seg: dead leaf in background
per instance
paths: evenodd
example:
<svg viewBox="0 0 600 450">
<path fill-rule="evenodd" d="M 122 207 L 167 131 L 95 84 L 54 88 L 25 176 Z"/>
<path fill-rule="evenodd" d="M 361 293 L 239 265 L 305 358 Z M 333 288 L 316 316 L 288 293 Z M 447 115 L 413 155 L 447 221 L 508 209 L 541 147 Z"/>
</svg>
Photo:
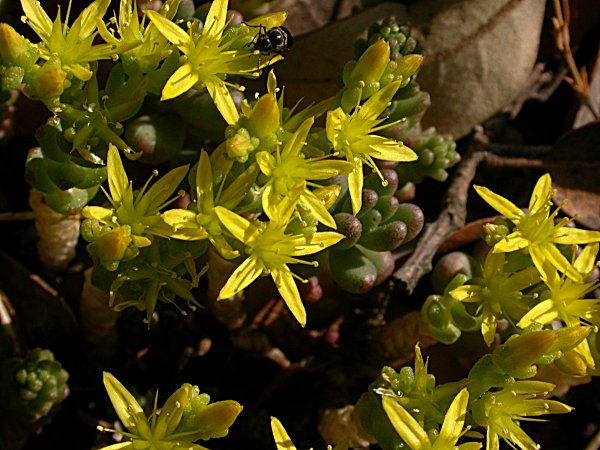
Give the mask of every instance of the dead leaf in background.
<svg viewBox="0 0 600 450">
<path fill-rule="evenodd" d="M 273 11 L 287 11 L 288 15 L 288 19 L 285 25 L 294 35 L 303 35 L 317 29 L 328 25 L 332 20 L 345 18 L 351 14 L 352 8 L 360 6 L 360 0 L 345 0 L 340 3 L 336 18 L 332 17 L 335 12 L 337 0 L 282 0 L 274 4 Z"/>
<path fill-rule="evenodd" d="M 433 107 L 428 110 L 424 118 L 424 126 L 434 126 L 441 132 L 459 138 L 505 106 L 517 95 L 529 76 L 536 59 L 545 7 L 545 0 L 425 0 L 405 6 L 398 3 L 384 3 L 296 40 L 294 47 L 286 56 L 286 60 L 277 67 L 277 72 L 286 88 L 286 93 L 291 104 L 302 97 L 311 101 L 318 101 L 337 93 L 344 63 L 355 58 L 354 42 L 373 22 L 385 17 L 394 16 L 412 25 L 425 38 L 419 39 L 426 50 L 425 64 L 417 77 L 422 88 L 431 94 Z"/>
<path fill-rule="evenodd" d="M 545 159 L 544 164 L 550 171 L 553 179 L 553 185 L 557 190 L 554 200 L 559 203 L 569 199 L 562 209 L 567 215 L 572 216 L 578 215 L 577 222 L 586 227 L 599 230 L 600 224 L 600 121 L 597 121 L 570 132 L 556 142 L 547 158 Z"/>
<path fill-rule="evenodd" d="M 311 102 L 317 102 L 336 94 L 340 87 L 343 66 L 347 61 L 355 59 L 354 43 L 357 37 L 364 33 L 371 24 L 377 21 L 390 16 L 406 18 L 404 5 L 396 3 L 384 3 L 343 20 L 334 23 L 314 33 L 295 39 L 294 46 L 285 56 L 285 60 L 276 66 L 276 74 L 281 81 L 279 85 L 285 85 L 286 91 L 286 104 L 291 105 L 295 104 L 299 99 L 304 98 L 306 105 Z"/>
<path fill-rule="evenodd" d="M 417 3 L 407 11 L 414 25 L 421 29 L 425 37 L 423 44 L 426 56 L 425 64 L 417 78 L 422 89 L 430 93 L 433 105 L 426 113 L 423 119 L 423 126 L 435 126 L 440 132 L 449 134 L 457 139 L 469 133 L 474 126 L 486 120 L 516 97 L 529 76 L 536 60 L 545 8 L 545 0 L 437 0 Z"/>
</svg>

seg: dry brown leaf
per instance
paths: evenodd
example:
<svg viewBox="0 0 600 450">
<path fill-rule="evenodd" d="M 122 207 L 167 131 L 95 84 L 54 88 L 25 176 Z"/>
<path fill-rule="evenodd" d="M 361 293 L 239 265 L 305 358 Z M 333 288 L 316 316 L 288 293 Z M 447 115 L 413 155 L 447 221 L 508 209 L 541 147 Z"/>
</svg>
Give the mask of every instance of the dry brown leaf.
<svg viewBox="0 0 600 450">
<path fill-rule="evenodd" d="M 354 42 L 372 23 L 390 16 L 405 17 L 405 9 L 403 5 L 395 3 L 385 3 L 344 20 L 339 21 L 316 32 L 302 37 L 295 40 L 294 46 L 285 56 L 285 60 L 277 65 L 276 72 L 278 77 L 286 88 L 286 103 L 291 105 L 303 97 L 307 103 L 320 101 L 337 93 L 340 87 L 342 70 L 344 65 L 347 61 L 355 59 Z"/>
<path fill-rule="evenodd" d="M 516 97 L 529 76 L 536 60 L 545 6 L 545 0 L 436 0 L 416 3 L 407 13 L 415 25 L 421 29 L 425 36 L 423 44 L 426 51 L 425 65 L 418 76 L 422 89 L 430 93 L 433 107 L 428 110 L 423 119 L 424 126 L 435 126 L 439 131 L 459 138 L 467 134 L 476 125 L 486 120 Z"/>
<path fill-rule="evenodd" d="M 298 39 L 283 63 L 278 66 L 277 72 L 285 85 L 288 98 L 292 103 L 302 97 L 311 101 L 318 101 L 337 93 L 344 63 L 354 58 L 354 40 L 374 22 L 385 17 L 394 16 L 413 25 L 424 37 L 421 41 L 426 50 L 425 64 L 418 77 L 421 86 L 432 95 L 433 106 L 424 117 L 425 126 L 435 126 L 442 132 L 458 138 L 508 104 L 519 92 L 531 71 L 536 59 L 545 5 L 544 0 L 428 0 L 412 3 L 408 9 L 399 3 L 384 3 Z"/>
<path fill-rule="evenodd" d="M 563 210 L 569 216 L 578 216 L 576 220 L 582 225 L 589 228 L 600 230 L 600 121 L 597 121 L 572 131 L 560 139 L 553 147 L 551 152 L 544 162 L 544 166 L 548 168 L 552 175 L 554 187 L 558 190 L 554 198 L 558 204 L 568 198 L 568 202 L 564 205 Z"/>
<path fill-rule="evenodd" d="M 282 0 L 275 3 L 273 9 L 279 11 L 283 10 L 288 12 L 288 19 L 285 25 L 294 35 L 302 35 L 323 27 L 329 24 L 332 20 L 344 18 L 350 15 L 353 7 L 357 7 L 361 4 L 359 0 L 344 0 L 338 6 L 337 15 L 335 10 L 336 6 L 336 0 Z M 332 17 L 335 13 L 337 17 Z"/>
</svg>

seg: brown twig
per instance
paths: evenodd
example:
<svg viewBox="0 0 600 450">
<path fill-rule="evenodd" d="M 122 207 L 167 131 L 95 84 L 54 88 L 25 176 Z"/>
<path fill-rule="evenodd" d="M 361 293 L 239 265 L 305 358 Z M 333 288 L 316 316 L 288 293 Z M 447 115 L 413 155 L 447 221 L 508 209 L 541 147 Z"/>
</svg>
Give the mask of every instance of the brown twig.
<svg viewBox="0 0 600 450">
<path fill-rule="evenodd" d="M 592 439 L 587 445 L 584 450 L 596 450 L 600 449 L 600 431 L 598 431 Z"/>
<path fill-rule="evenodd" d="M 408 292 L 412 292 L 421 278 L 432 269 L 432 261 L 437 250 L 446 239 L 450 235 L 464 225 L 466 220 L 466 206 L 468 191 L 480 163 L 486 159 L 488 153 L 482 149 L 480 143 L 475 142 L 473 146 L 456 170 L 451 183 L 445 194 L 444 201 L 445 206 L 439 216 L 434 222 L 427 224 L 418 242 L 414 252 L 406 261 L 393 275 L 394 279 L 398 280 L 404 283 Z"/>
<path fill-rule="evenodd" d="M 570 40 L 569 25 L 570 19 L 569 14 L 570 10 L 568 0 L 553 0 L 555 15 L 552 19 L 553 26 L 555 31 L 554 35 L 557 48 L 561 53 L 571 73 L 572 77 L 565 77 L 565 79 L 571 86 L 575 92 L 581 104 L 587 107 L 596 119 L 600 118 L 599 114 L 590 100 L 588 78 L 585 67 L 580 70 L 577 68 L 570 45 Z"/>
<path fill-rule="evenodd" d="M 413 253 L 393 275 L 394 279 L 403 282 L 409 294 L 413 291 L 420 279 L 432 270 L 432 261 L 438 250 L 450 235 L 463 227 L 466 221 L 467 212 L 466 207 L 468 192 L 476 173 L 478 166 L 482 163 L 494 167 L 502 167 L 540 169 L 550 170 L 555 163 L 538 158 L 548 153 L 549 148 L 544 146 L 534 147 L 527 147 L 501 146 L 488 143 L 486 136 L 479 132 L 473 139 L 469 150 L 455 172 L 450 185 L 444 196 L 444 207 L 436 220 L 426 225 L 422 234 L 416 245 Z M 581 162 L 573 162 L 574 167 Z M 569 163 L 561 162 L 562 166 Z"/>
</svg>

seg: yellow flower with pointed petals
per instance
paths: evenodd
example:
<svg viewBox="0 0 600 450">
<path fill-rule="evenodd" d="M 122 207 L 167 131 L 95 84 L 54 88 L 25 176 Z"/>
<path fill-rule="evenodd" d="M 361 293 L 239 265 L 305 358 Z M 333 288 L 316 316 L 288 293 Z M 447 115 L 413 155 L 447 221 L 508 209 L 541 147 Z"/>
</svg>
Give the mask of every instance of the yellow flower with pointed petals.
<svg viewBox="0 0 600 450">
<path fill-rule="evenodd" d="M 270 58 L 263 57 L 249 46 L 234 50 L 236 39 L 222 38 L 227 22 L 228 0 L 214 0 L 210 8 L 203 29 L 199 36 L 195 36 L 190 26 L 187 33 L 174 23 L 157 12 L 147 11 L 148 16 L 161 33 L 185 55 L 185 61 L 168 80 L 162 92 L 162 100 L 172 99 L 186 92 L 194 86 L 206 88 L 218 109 L 228 124 L 235 124 L 238 120 L 239 114 L 227 87 L 239 88 L 225 81 L 226 75 L 239 75 L 249 77 L 258 77 L 262 68 L 281 59 L 280 55 Z M 273 27 L 281 24 L 269 23 Z M 284 20 L 286 15 L 280 15 Z"/>
<path fill-rule="evenodd" d="M 596 327 L 600 326 L 600 300 L 594 299 L 586 299 L 585 295 L 596 289 L 600 283 L 596 282 L 587 283 L 574 281 L 564 276 L 560 277 L 556 269 L 546 260 L 543 265 L 542 278 L 549 289 L 541 294 L 541 301 L 522 317 L 518 324 L 522 329 L 534 323 L 538 323 L 543 325 L 548 324 L 555 320 L 560 320 L 570 327 L 577 327 L 583 324 L 590 324 Z M 593 244 L 585 247 L 573 264 L 574 268 L 580 273 L 586 277 L 594 268 L 596 256 L 598 252 L 598 244 Z M 594 368 L 595 364 L 587 341 L 584 340 L 573 350 L 581 356 L 587 367 Z"/>
<path fill-rule="evenodd" d="M 92 243 L 90 248 L 96 248 L 95 253 L 108 270 L 116 270 L 120 261 L 134 258 L 138 253 L 137 249 L 152 245 L 151 235 L 170 237 L 173 230 L 161 219 L 160 210 L 173 201 L 171 197 L 187 173 L 188 165 L 181 166 L 172 170 L 163 176 L 148 189 L 148 183 L 139 191 L 134 191 L 125 171 L 117 149 L 114 145 L 109 144 L 107 163 L 107 173 L 110 193 L 106 194 L 113 208 L 106 208 L 99 206 L 85 206 L 80 214 L 86 219 L 82 225 L 82 232 L 89 231 L 84 237 Z M 109 259 L 103 260 L 100 255 L 111 255 Z M 105 237 L 109 233 L 113 236 L 110 240 Z M 99 249 L 98 245 L 107 246 Z"/>
<path fill-rule="evenodd" d="M 298 205 L 306 210 L 320 222 L 332 228 L 336 228 L 335 221 L 322 202 L 307 186 L 312 184 L 307 180 L 324 180 L 352 171 L 352 165 L 346 161 L 319 158 L 313 159 L 303 157 L 302 152 L 308 134 L 314 121 L 312 117 L 303 122 L 290 138 L 282 151 L 277 150 L 275 156 L 263 150 L 257 153 L 256 159 L 263 174 L 269 178 L 264 187 L 262 198 L 262 205 L 265 212 L 270 211 L 272 216 L 279 202 L 300 183 L 304 183 L 304 187 L 298 201 Z M 322 187 L 312 183 L 313 187 L 321 188 Z"/>
<path fill-rule="evenodd" d="M 383 179 L 381 173 L 372 158 L 390 161 L 413 161 L 417 159 L 416 153 L 401 142 L 385 137 L 372 134 L 392 124 L 379 126 L 386 118 L 378 118 L 388 106 L 392 98 L 400 86 L 400 82 L 393 82 L 373 95 L 361 106 L 357 106 L 349 116 L 341 107 L 328 112 L 326 126 L 327 137 L 335 149 L 354 166 L 353 170 L 348 176 L 349 191 L 354 215 L 358 212 L 362 206 L 363 164 L 367 165 Z"/>
<path fill-rule="evenodd" d="M 510 201 L 482 186 L 474 186 L 478 194 L 495 209 L 516 225 L 513 232 L 494 245 L 493 251 L 497 253 L 504 252 L 510 252 L 526 248 L 540 273 L 544 272 L 544 262 L 548 261 L 551 265 L 575 281 L 582 281 L 582 276 L 556 247 L 555 244 L 583 244 L 600 242 L 600 232 L 567 227 L 571 220 L 565 217 L 556 224 L 554 220 L 560 209 L 560 207 L 550 214 L 554 192 L 551 186 L 551 178 L 549 174 L 545 174 L 539 179 L 534 188 L 529 204 L 529 211 L 525 213 Z"/>
<path fill-rule="evenodd" d="M 482 447 L 482 443 L 470 442 L 458 445 L 456 441 L 468 431 L 470 427 L 464 428 L 469 395 L 468 390 L 464 387 L 455 397 L 445 415 L 440 432 L 435 438 L 431 437 L 416 419 L 401 405 L 395 399 L 388 397 L 382 397 L 382 406 L 392 425 L 405 443 L 413 450 L 476 450 Z"/>
<path fill-rule="evenodd" d="M 548 290 L 541 294 L 541 301 L 522 317 L 518 324 L 519 327 L 524 328 L 535 322 L 545 325 L 556 319 L 563 321 L 567 326 L 579 326 L 582 322 L 600 327 L 600 300 L 594 299 L 584 299 L 585 295 L 596 289 L 600 283 L 596 282 L 587 283 L 574 281 L 565 277 L 561 277 L 549 261 L 545 261 L 541 272 L 543 281 L 547 284 Z M 588 274 L 594 267 L 595 259 L 598 252 L 598 243 L 586 247 L 574 262 L 574 266 L 581 274 Z"/>
<path fill-rule="evenodd" d="M 280 421 L 276 417 L 271 417 L 271 428 L 277 449 L 278 450 L 297 450 L 287 432 Z M 333 450 L 347 450 L 348 446 L 345 444 L 339 444 L 334 447 Z M 331 445 L 327 445 L 327 450 L 332 450 Z"/>
<path fill-rule="evenodd" d="M 519 426 L 519 421 L 536 420 L 529 418 L 549 414 L 562 414 L 570 412 L 572 408 L 560 402 L 537 397 L 545 396 L 554 389 L 554 385 L 546 382 L 525 380 L 511 383 L 498 392 L 487 392 L 480 398 L 474 401 L 471 407 L 474 420 L 478 425 L 487 427 L 486 450 L 500 450 L 500 439 L 505 440 L 513 449 L 529 450 L 541 448 Z"/>
<path fill-rule="evenodd" d="M 521 291 L 532 286 L 540 281 L 540 277 L 536 268 L 531 266 L 515 273 L 505 273 L 505 254 L 489 252 L 483 266 L 483 276 L 472 279 L 469 283 L 450 291 L 450 296 L 458 301 L 478 304 L 477 313 L 481 312 L 482 316 L 481 332 L 487 345 L 490 346 L 494 340 L 496 332 L 497 320 L 504 318 L 518 320 L 526 313 L 527 307 L 523 300 L 524 296 Z"/>
<path fill-rule="evenodd" d="M 84 10 L 71 26 L 61 22 L 60 9 L 54 23 L 37 0 L 20 0 L 25 15 L 23 19 L 43 41 L 38 46 L 41 58 L 48 60 L 59 61 L 62 69 L 84 82 L 91 78 L 92 72 L 88 66 L 89 62 L 104 59 L 114 59 L 117 55 L 138 45 L 139 41 L 123 43 L 107 43 L 94 45 L 93 41 L 98 33 L 97 27 L 110 4 L 110 0 L 96 0 Z"/>
<path fill-rule="evenodd" d="M 299 234 L 295 235 L 286 233 L 286 228 L 295 209 L 297 201 L 303 190 L 301 188 L 293 191 L 282 200 L 274 211 L 266 211 L 271 214 L 269 222 L 251 222 L 229 210 L 219 206 L 215 207 L 215 212 L 225 228 L 237 239 L 245 244 L 247 257 L 230 277 L 220 292 L 218 299 L 228 299 L 248 286 L 261 275 L 271 275 L 279 292 L 294 316 L 303 327 L 306 323 L 306 312 L 302 303 L 298 289 L 294 281 L 295 274 L 289 269 L 288 264 L 316 264 L 316 262 L 308 262 L 297 257 L 316 253 L 340 241 L 345 236 L 336 232 L 317 232 L 311 235 Z"/>
<path fill-rule="evenodd" d="M 231 259 L 239 256 L 239 252 L 233 249 L 225 239 L 224 228 L 215 212 L 215 206 L 222 206 L 228 209 L 234 209 L 244 198 L 258 175 L 258 166 L 253 164 L 241 174 L 225 189 L 214 193 L 214 180 L 212 164 L 207 153 L 202 150 L 196 171 L 196 197 L 192 207 L 196 210 L 172 209 L 162 214 L 163 220 L 173 228 L 172 238 L 190 241 L 208 239 L 221 255 L 226 259 Z"/>
<path fill-rule="evenodd" d="M 152 412 L 149 419 L 133 395 L 110 373 L 104 371 L 103 382 L 116 413 L 127 431 L 119 430 L 118 434 L 123 435 L 126 439 L 121 442 L 101 448 L 106 450 L 208 450 L 203 446 L 193 443 L 198 440 L 206 440 L 225 436 L 243 408 L 237 401 L 227 400 L 210 403 L 210 398 L 206 393 L 201 393 L 198 387 L 185 383 L 170 396 L 159 410 L 157 403 L 158 395 L 156 395 Z M 117 430 L 98 426 L 98 430 L 117 432 Z"/>
<path fill-rule="evenodd" d="M 98 30 L 103 39 L 108 43 L 116 45 L 126 43 L 139 42 L 138 46 L 124 52 L 121 58 L 128 63 L 132 61 L 142 72 L 147 73 L 155 69 L 159 62 L 171 54 L 171 44 L 158 30 L 152 22 L 148 23 L 143 17 L 141 22 L 138 18 L 137 0 L 120 0 L 119 16 L 110 19 L 115 25 L 119 38 L 116 37 L 112 29 L 107 27 L 102 21 L 98 22 Z M 181 0 L 166 0 L 160 9 L 159 14 L 170 20 L 175 16 Z"/>
</svg>

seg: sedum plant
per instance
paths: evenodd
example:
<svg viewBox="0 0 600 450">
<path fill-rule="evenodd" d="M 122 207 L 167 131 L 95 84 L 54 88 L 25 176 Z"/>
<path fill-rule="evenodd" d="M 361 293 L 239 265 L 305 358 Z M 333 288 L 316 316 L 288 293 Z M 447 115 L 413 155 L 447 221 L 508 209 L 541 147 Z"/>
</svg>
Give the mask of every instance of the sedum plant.
<svg viewBox="0 0 600 450">
<path fill-rule="evenodd" d="M 287 432 L 281 422 L 275 417 L 271 417 L 271 430 L 276 444 L 277 450 L 297 450 L 290 438 Z M 346 450 L 348 449 L 347 445 L 341 444 L 334 447 L 330 445 L 326 446 L 328 450 Z"/>
<path fill-rule="evenodd" d="M 127 432 L 114 430 L 99 426 L 99 431 L 114 431 L 126 437 L 126 441 L 104 447 L 103 450 L 131 449 L 150 450 L 206 450 L 204 446 L 194 443 L 199 440 L 207 440 L 226 436 L 230 428 L 242 410 L 242 405 L 232 400 L 211 403 L 208 395 L 200 392 L 198 387 L 185 383 L 169 397 L 158 413 L 156 396 L 152 412 L 149 419 L 133 395 L 110 373 L 104 371 L 103 380 L 107 392 L 119 418 L 128 430 Z"/>
<path fill-rule="evenodd" d="M 335 231 L 340 224 L 331 211 L 341 194 L 349 196 L 349 217 L 364 215 L 364 230 L 355 249 L 348 250 L 359 263 L 358 275 L 362 293 L 385 280 L 390 273 L 392 250 L 418 233 L 423 217 L 418 207 L 401 208 L 394 198 L 395 172 L 382 172 L 375 160 L 397 164 L 418 158 L 403 142 L 382 132 L 404 118 L 388 123 L 386 111 L 395 94 L 410 84 L 424 58 L 406 49 L 402 57 L 392 57 L 389 43 L 378 39 L 344 69 L 344 85 L 336 96 L 307 107 L 287 107 L 273 72 L 268 75 L 267 92 L 254 100 L 240 99 L 240 77 L 256 78 L 264 68 L 283 58 L 278 52 L 267 59 L 255 45 L 260 34 L 284 24 L 286 13 L 273 13 L 243 22 L 228 14 L 228 0 L 215 0 L 207 9 L 194 12 L 189 1 L 167 0 L 158 11 L 146 11 L 141 20 L 135 2 L 122 0 L 112 19 L 104 20 L 110 1 L 96 0 L 71 24 L 51 20 L 37 2 L 22 0 L 27 22 L 42 40 L 34 45 L 8 28 L 3 29 L 19 47 L 3 50 L 2 67 L 17 67 L 27 94 L 42 101 L 54 116 L 40 135 L 41 148 L 28 162 L 28 180 L 43 193 L 51 208 L 83 215 L 82 233 L 95 265 L 92 281 L 111 292 L 110 305 L 120 310 L 131 305 L 145 311 L 148 324 L 159 300 L 174 304 L 181 297 L 194 309 L 200 303 L 193 292 L 205 270 L 206 252 L 215 252 L 239 266 L 220 289 L 219 301 L 238 294 L 260 276 L 271 276 L 280 294 L 302 327 L 307 319 L 296 282 L 308 281 L 290 270 L 290 264 L 319 265 L 307 258 L 339 243 L 346 235 Z M 167 161 L 189 144 L 197 156 L 184 159 L 197 165 L 189 172 L 190 198 L 188 208 L 173 208 L 171 202 L 180 202 L 189 165 L 182 164 L 135 191 L 118 151 L 131 160 L 142 157 L 145 163 Z M 165 140 L 159 123 L 171 107 L 186 121 L 178 126 L 184 137 Z M 193 118 L 184 103 L 210 97 L 217 115 L 207 116 L 211 124 Z M 198 143 L 213 123 L 225 131 L 204 149 Z M 363 187 L 380 192 L 377 204 L 363 207 Z M 109 189 L 101 191 L 110 205 L 104 206 L 91 199 L 107 176 Z M 188 252 L 173 258 L 176 241 L 189 242 Z M 100 81 L 97 72 L 105 61 L 108 68 L 106 81 Z M 155 133 L 156 145 L 144 137 L 145 129 Z M 325 128 L 316 127 L 315 120 L 325 114 Z M 174 150 L 164 150 L 171 140 Z M 356 290 L 342 281 L 344 289 Z"/>
</svg>

